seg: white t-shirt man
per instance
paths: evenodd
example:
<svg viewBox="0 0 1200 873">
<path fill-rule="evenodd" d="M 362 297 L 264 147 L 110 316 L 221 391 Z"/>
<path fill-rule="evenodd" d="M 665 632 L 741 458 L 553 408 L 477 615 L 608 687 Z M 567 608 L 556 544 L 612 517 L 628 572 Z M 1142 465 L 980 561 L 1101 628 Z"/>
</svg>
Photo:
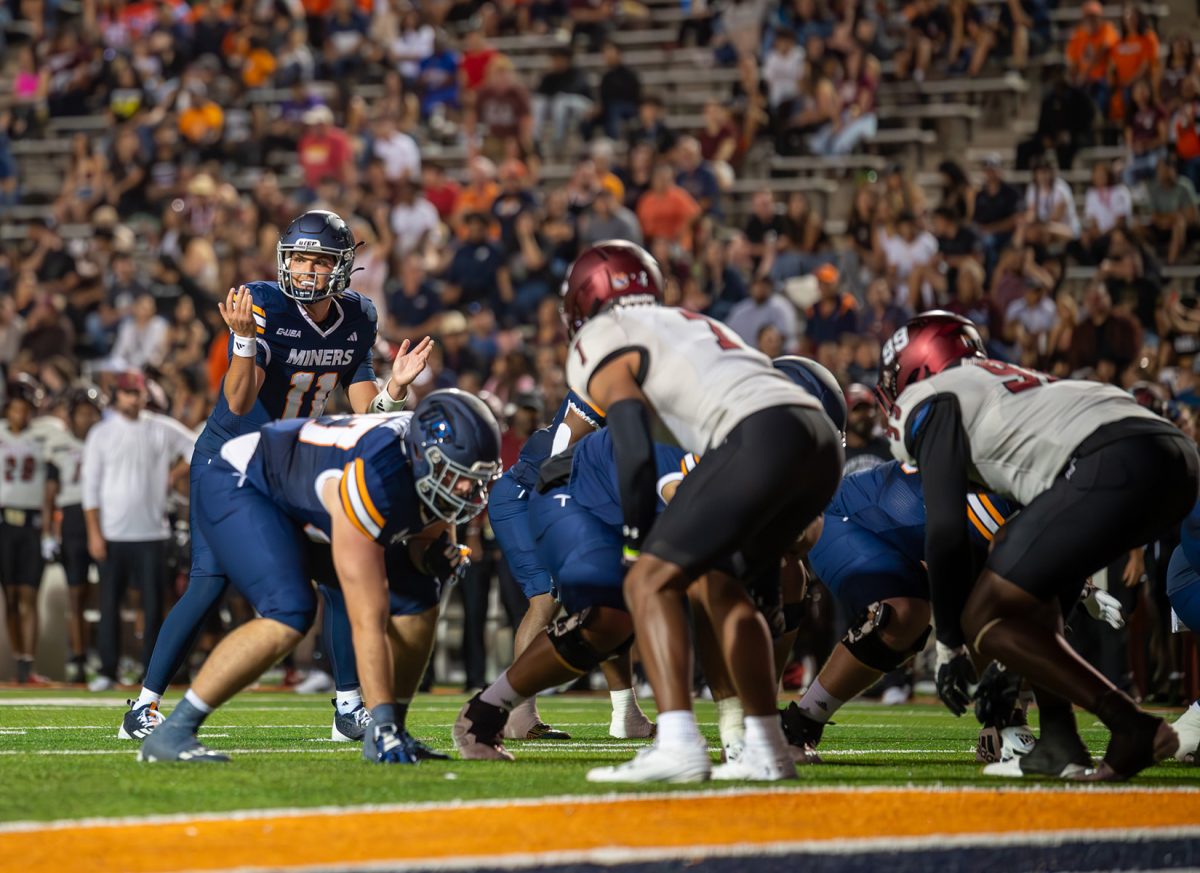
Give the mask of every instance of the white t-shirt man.
<svg viewBox="0 0 1200 873">
<path fill-rule="evenodd" d="M 1120 219 L 1124 218 L 1128 224 L 1133 215 L 1131 191 L 1123 184 L 1116 184 L 1104 189 L 1092 188 L 1087 191 L 1085 199 L 1085 221 L 1094 223 L 1099 233 L 1106 234 L 1116 227 Z"/>
</svg>

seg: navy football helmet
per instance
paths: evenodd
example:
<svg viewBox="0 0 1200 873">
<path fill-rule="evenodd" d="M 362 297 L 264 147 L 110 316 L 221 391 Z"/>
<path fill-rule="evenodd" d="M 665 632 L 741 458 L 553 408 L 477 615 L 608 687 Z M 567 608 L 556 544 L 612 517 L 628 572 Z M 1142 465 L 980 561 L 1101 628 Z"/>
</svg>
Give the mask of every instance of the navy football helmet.
<svg viewBox="0 0 1200 873">
<path fill-rule="evenodd" d="M 839 433 L 844 436 L 847 424 L 848 412 L 845 396 L 835 377 L 828 369 L 814 360 L 804 357 L 788 355 L 775 358 L 772 362 L 775 368 L 781 371 L 798 386 L 817 399 Z"/>
<path fill-rule="evenodd" d="M 277 247 L 277 269 L 278 283 L 284 294 L 304 304 L 310 304 L 326 298 L 342 294 L 349 286 L 357 246 L 352 232 L 344 220 L 334 212 L 315 210 L 304 213 L 292 221 L 280 237 Z M 292 253 L 329 255 L 336 260 L 324 289 L 318 290 L 320 274 L 311 271 L 294 273 L 289 266 Z"/>
<path fill-rule="evenodd" d="M 436 517 L 453 524 L 461 524 L 478 515 L 486 506 L 489 486 L 501 473 L 499 426 L 493 414 L 479 398 L 457 389 L 445 389 L 431 392 L 416 405 L 405 440 L 405 446 L 413 471 L 418 494 L 427 507 Z"/>
</svg>

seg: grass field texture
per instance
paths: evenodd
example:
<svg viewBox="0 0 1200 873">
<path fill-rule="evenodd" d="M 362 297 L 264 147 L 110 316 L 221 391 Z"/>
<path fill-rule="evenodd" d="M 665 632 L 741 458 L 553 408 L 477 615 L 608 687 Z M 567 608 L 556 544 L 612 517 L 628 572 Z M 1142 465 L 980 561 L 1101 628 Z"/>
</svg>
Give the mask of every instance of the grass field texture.
<svg viewBox="0 0 1200 873">
<path fill-rule="evenodd" d="M 358 745 L 330 741 L 332 708 L 327 698 L 278 693 L 243 694 L 212 716 L 202 734 L 208 745 L 234 755 L 230 765 L 149 765 L 136 763 L 137 743 L 115 738 L 124 707 L 123 697 L 52 690 L 41 692 L 0 692 L 0 814 L 0 822 L 31 821 L 347 805 L 541 797 L 611 793 L 612 786 L 590 784 L 583 778 L 588 767 L 625 760 L 646 741 L 615 740 L 607 736 L 609 708 L 607 697 L 559 696 L 539 700 L 544 719 L 572 733 L 572 741 L 511 742 L 516 764 L 456 761 L 407 767 L 372 767 L 360 760 Z M 897 707 L 854 703 L 839 713 L 820 748 L 826 763 L 800 769 L 801 786 L 963 786 L 1002 787 L 1010 783 L 983 777 L 973 755 L 977 726 L 972 718 L 955 719 L 939 705 L 932 703 Z M 441 750 L 450 750 L 450 728 L 464 697 L 436 694 L 419 696 L 409 715 L 409 729 Z M 1200 787 L 1200 769 L 1167 761 L 1138 779 L 1138 786 Z M 1108 734 L 1089 715 L 1080 713 L 1082 733 L 1097 758 L 1102 755 Z M 719 752 L 713 706 L 702 702 L 696 709 L 714 756 Z M 164 708 L 168 711 L 179 695 L 172 695 Z M 664 785 L 644 789 L 661 793 Z"/>
</svg>

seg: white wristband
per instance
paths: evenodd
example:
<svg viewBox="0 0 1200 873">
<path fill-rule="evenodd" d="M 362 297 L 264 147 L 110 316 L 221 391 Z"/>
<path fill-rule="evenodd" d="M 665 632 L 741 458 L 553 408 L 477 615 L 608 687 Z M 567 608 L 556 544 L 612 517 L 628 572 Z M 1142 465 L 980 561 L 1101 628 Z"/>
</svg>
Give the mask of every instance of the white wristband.
<svg viewBox="0 0 1200 873">
<path fill-rule="evenodd" d="M 403 410 L 407 397 L 407 392 L 397 400 L 393 400 L 386 385 L 390 385 L 390 380 L 370 404 L 369 411 L 373 413 L 386 413 L 395 412 Z"/>
<path fill-rule="evenodd" d="M 243 337 L 235 334 L 233 338 L 233 355 L 245 358 L 252 358 L 256 357 L 256 339 Z"/>
</svg>

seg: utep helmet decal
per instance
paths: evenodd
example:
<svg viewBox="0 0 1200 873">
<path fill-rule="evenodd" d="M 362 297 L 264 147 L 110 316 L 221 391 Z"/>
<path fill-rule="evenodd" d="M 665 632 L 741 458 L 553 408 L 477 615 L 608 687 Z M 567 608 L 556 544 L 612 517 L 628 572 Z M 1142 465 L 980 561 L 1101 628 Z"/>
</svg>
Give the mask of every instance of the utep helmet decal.
<svg viewBox="0 0 1200 873">
<path fill-rule="evenodd" d="M 436 517 L 454 524 L 460 524 L 476 516 L 487 506 L 487 488 L 501 473 L 499 427 L 493 414 L 480 399 L 457 389 L 443 389 L 426 396 L 417 406 L 405 439 L 405 448 L 411 462 L 418 494 L 425 505 Z"/>
</svg>

